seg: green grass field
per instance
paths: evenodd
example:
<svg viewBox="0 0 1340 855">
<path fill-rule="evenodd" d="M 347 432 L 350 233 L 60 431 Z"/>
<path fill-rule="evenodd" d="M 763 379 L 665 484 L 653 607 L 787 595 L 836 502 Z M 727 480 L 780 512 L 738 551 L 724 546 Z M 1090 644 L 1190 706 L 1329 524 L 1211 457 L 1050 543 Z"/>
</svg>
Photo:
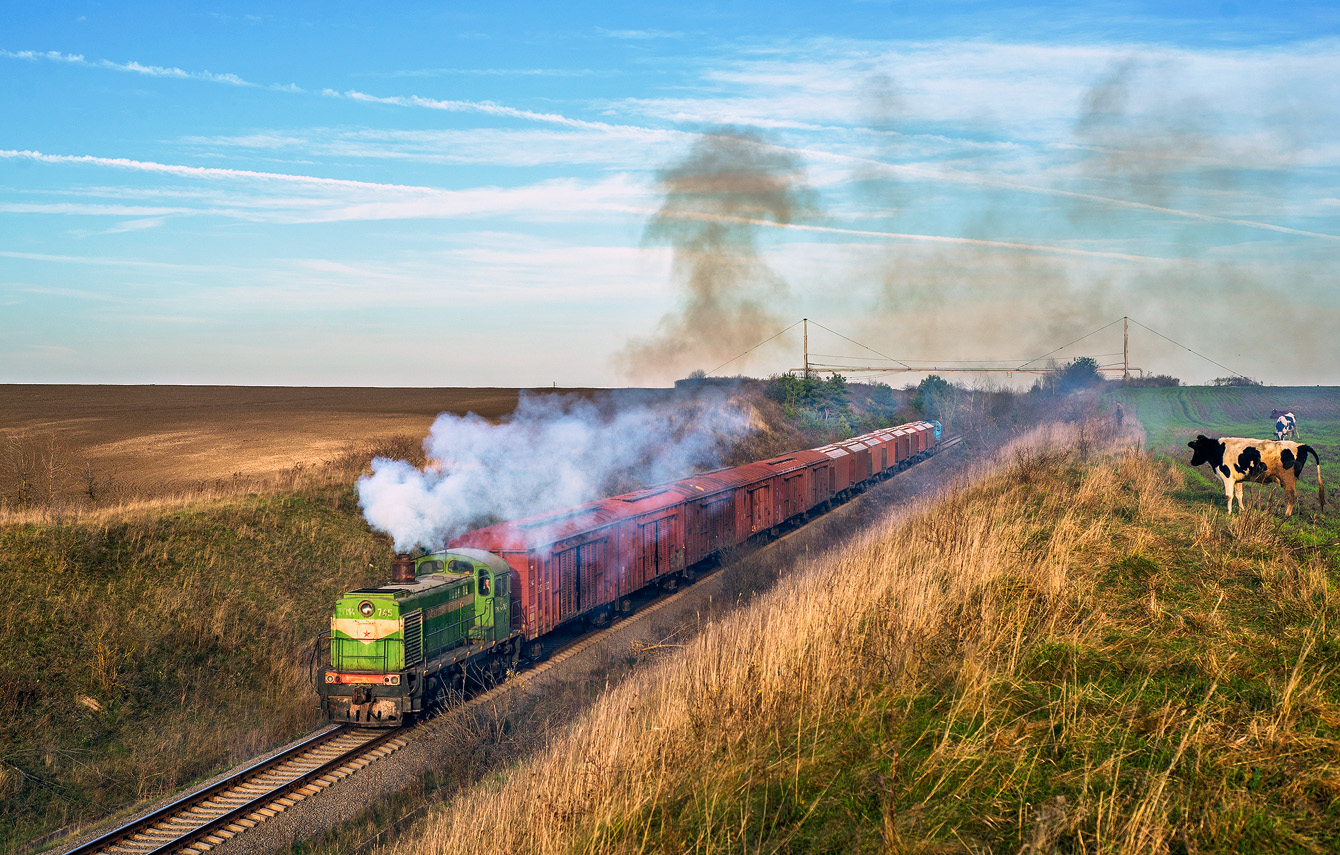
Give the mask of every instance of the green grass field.
<svg viewBox="0 0 1340 855">
<path fill-rule="evenodd" d="M 1122 403 L 1127 413 L 1140 420 L 1148 434 L 1148 446 L 1160 451 L 1172 447 L 1185 448 L 1185 443 L 1201 433 L 1212 436 L 1237 436 L 1274 439 L 1272 408 L 1294 411 L 1299 427 L 1299 440 L 1315 447 L 1324 460 L 1334 460 L 1340 449 L 1340 387 L 1173 387 L 1118 389 L 1106 395 L 1109 400 Z"/>
</svg>

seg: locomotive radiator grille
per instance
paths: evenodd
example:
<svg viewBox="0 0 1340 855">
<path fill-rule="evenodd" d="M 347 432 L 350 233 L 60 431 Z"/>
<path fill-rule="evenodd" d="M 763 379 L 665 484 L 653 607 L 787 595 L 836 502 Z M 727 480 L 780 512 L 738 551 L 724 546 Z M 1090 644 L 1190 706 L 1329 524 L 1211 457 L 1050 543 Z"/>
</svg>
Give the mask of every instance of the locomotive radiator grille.
<svg viewBox="0 0 1340 855">
<path fill-rule="evenodd" d="M 422 627 L 423 615 L 421 610 L 405 615 L 403 632 L 404 646 L 404 664 L 406 668 L 419 664 L 423 661 Z"/>
</svg>

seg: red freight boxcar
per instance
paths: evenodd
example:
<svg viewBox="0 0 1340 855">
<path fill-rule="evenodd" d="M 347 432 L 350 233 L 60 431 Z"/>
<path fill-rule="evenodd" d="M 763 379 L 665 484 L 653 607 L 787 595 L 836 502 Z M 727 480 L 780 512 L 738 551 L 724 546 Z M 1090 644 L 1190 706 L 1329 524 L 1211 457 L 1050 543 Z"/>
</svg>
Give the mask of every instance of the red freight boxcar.
<svg viewBox="0 0 1340 855">
<path fill-rule="evenodd" d="M 464 547 L 480 549 L 502 557 L 513 571 L 512 588 L 514 599 L 520 601 L 526 638 L 533 639 L 588 609 L 598 608 L 618 596 L 619 580 L 626 570 L 621 559 L 621 517 L 603 501 L 468 532 L 446 544 L 448 549 Z"/>
<path fill-rule="evenodd" d="M 852 453 L 845 448 L 835 444 L 822 447 L 816 450 L 832 460 L 830 467 L 830 492 L 835 497 L 842 496 L 851 488 L 855 480 L 856 468 L 855 459 Z"/>
<path fill-rule="evenodd" d="M 797 454 L 788 454 L 761 462 L 772 470 L 771 480 L 774 488 L 773 523 L 774 527 L 794 517 L 804 514 L 809 510 L 811 490 L 809 483 L 810 475 L 808 461 Z"/>
<path fill-rule="evenodd" d="M 910 459 L 912 454 L 911 444 L 913 435 L 906 425 L 897 427 L 894 431 L 896 439 L 897 454 L 897 458 L 900 464 L 906 465 Z"/>
<path fill-rule="evenodd" d="M 852 454 L 854 459 L 852 480 L 854 485 L 862 484 L 871 478 L 873 469 L 870 450 L 859 437 L 854 439 L 842 441 L 836 444 L 846 449 Z"/>
<path fill-rule="evenodd" d="M 914 433 L 913 455 L 921 455 L 929 449 L 933 441 L 933 427 L 927 422 L 917 422 L 910 426 Z"/>
<path fill-rule="evenodd" d="M 756 483 L 756 474 L 741 473 L 737 468 L 730 468 L 703 474 L 676 482 L 669 487 L 684 497 L 685 507 L 685 559 L 688 565 L 695 564 L 718 552 L 742 542 L 739 532 L 747 527 L 747 522 L 742 519 L 747 487 Z"/>
<path fill-rule="evenodd" d="M 876 451 L 878 468 L 881 473 L 885 473 L 895 468 L 897 459 L 892 432 L 886 429 L 876 431 L 869 435 L 879 444 Z"/>
</svg>

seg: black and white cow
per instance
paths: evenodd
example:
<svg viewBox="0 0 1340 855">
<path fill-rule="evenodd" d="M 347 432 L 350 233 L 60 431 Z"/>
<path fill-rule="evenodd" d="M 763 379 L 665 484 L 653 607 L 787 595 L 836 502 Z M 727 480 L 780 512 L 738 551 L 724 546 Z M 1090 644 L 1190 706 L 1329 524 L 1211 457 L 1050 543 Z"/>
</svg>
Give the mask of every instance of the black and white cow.
<svg viewBox="0 0 1340 855">
<path fill-rule="evenodd" d="M 1193 450 L 1192 467 L 1208 462 L 1224 484 L 1228 506 L 1228 513 L 1232 513 L 1235 494 L 1241 511 L 1244 482 L 1267 483 L 1274 481 L 1280 484 L 1286 492 L 1286 516 L 1291 516 L 1297 499 L 1296 482 L 1302 473 L 1308 453 L 1316 460 L 1319 504 L 1324 510 L 1325 496 L 1320 471 L 1320 461 L 1314 449 L 1307 445 L 1289 441 L 1277 441 L 1230 437 L 1214 439 L 1199 434 L 1197 439 L 1187 444 Z"/>
<path fill-rule="evenodd" d="M 1275 429 L 1277 440 L 1282 440 L 1287 436 L 1295 440 L 1298 438 L 1296 419 L 1293 413 L 1289 411 L 1272 410 L 1271 415 L 1275 420 Z"/>
</svg>

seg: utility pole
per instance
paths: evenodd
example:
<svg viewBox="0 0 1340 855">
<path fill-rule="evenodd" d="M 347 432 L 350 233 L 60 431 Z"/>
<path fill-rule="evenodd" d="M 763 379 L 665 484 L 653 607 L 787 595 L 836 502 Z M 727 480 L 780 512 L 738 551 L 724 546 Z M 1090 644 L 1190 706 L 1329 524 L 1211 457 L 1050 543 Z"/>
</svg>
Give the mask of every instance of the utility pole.
<svg viewBox="0 0 1340 855">
<path fill-rule="evenodd" d="M 1128 327 L 1129 318 L 1125 316 L 1123 318 L 1123 381 L 1129 381 L 1129 363 L 1128 344 L 1129 340 Z"/>
<path fill-rule="evenodd" d="M 803 318 L 803 330 L 804 360 L 803 379 L 808 381 L 809 377 L 808 341 L 808 318 Z"/>
</svg>

